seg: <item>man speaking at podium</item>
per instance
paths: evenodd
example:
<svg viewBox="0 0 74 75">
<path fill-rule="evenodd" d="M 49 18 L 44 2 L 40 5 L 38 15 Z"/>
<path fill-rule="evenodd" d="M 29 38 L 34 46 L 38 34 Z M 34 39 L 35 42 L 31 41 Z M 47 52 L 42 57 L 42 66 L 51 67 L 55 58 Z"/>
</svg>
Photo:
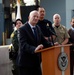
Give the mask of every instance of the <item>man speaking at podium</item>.
<svg viewBox="0 0 74 75">
<path fill-rule="evenodd" d="M 34 10 L 35 11 L 31 11 L 28 18 L 29 18 L 28 22 L 25 23 L 24 26 L 23 25 L 20 29 L 19 27 L 19 48 L 20 46 L 18 57 L 18 63 L 20 74 L 21 75 L 42 75 L 41 70 L 40 64 L 41 62 L 40 54 L 39 53 L 35 53 L 36 50 L 39 50 L 47 47 L 51 47 L 52 46 L 50 42 L 49 42 L 44 38 L 40 29 L 38 25 L 36 25 L 39 19 L 39 16 L 38 11 Z"/>
</svg>

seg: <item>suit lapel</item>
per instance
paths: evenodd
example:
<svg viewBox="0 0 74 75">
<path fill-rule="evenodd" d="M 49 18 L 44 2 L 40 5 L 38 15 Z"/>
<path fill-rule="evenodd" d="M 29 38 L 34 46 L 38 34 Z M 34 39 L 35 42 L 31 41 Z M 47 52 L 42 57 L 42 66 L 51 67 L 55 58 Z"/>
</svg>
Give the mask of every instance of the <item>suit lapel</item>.
<svg viewBox="0 0 74 75">
<path fill-rule="evenodd" d="M 34 42 L 34 35 L 32 30 L 29 24 L 27 22 L 26 29 L 26 30 L 31 40 L 32 39 Z"/>
<path fill-rule="evenodd" d="M 40 33 L 38 27 L 36 25 L 37 33 L 37 44 L 39 44 L 40 40 L 40 34 L 39 36 Z"/>
<path fill-rule="evenodd" d="M 33 32 L 29 24 L 27 22 L 26 26 L 26 30 L 31 40 L 34 40 L 32 41 L 38 45 L 40 42 L 40 34 L 39 36 L 40 32 L 40 31 L 38 27 L 36 25 L 37 35 L 37 41 L 35 40 Z"/>
</svg>

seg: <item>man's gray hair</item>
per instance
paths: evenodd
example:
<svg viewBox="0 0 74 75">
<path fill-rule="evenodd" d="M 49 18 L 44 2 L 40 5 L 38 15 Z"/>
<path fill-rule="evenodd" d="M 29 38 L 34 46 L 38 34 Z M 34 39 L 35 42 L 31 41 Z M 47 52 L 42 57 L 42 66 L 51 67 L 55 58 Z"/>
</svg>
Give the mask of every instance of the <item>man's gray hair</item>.
<svg viewBox="0 0 74 75">
<path fill-rule="evenodd" d="M 34 13 L 37 12 L 38 14 L 38 11 L 36 10 L 34 10 L 30 12 L 29 16 L 30 16 Z"/>
</svg>

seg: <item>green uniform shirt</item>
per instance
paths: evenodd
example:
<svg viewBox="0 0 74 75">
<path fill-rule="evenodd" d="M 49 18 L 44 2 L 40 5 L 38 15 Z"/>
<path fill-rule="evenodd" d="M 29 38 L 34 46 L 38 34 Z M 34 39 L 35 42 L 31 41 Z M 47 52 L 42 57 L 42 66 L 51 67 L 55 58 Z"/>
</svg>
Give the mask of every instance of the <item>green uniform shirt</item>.
<svg viewBox="0 0 74 75">
<path fill-rule="evenodd" d="M 65 39 L 69 38 L 69 35 L 66 28 L 64 27 L 66 26 L 61 25 L 58 27 L 56 27 L 53 23 L 53 26 L 57 36 L 55 40 L 54 41 L 59 43 L 60 45 Z"/>
<path fill-rule="evenodd" d="M 17 34 L 17 30 L 15 31 L 13 31 L 11 35 L 11 41 L 13 45 L 15 53 L 17 51 L 18 51 L 19 46 L 18 45 L 18 39 Z"/>
</svg>

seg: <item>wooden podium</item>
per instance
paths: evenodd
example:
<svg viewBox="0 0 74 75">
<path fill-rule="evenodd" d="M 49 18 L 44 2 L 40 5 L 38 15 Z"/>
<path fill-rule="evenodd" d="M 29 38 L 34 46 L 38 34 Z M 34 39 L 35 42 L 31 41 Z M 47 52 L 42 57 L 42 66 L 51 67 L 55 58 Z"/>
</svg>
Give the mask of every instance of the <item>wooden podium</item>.
<svg viewBox="0 0 74 75">
<path fill-rule="evenodd" d="M 69 53 L 70 50 L 69 49 L 71 44 L 69 44 L 65 45 L 55 46 L 48 48 L 36 51 L 37 52 L 41 52 L 42 64 L 42 75 L 70 75 L 70 51 Z"/>
</svg>

